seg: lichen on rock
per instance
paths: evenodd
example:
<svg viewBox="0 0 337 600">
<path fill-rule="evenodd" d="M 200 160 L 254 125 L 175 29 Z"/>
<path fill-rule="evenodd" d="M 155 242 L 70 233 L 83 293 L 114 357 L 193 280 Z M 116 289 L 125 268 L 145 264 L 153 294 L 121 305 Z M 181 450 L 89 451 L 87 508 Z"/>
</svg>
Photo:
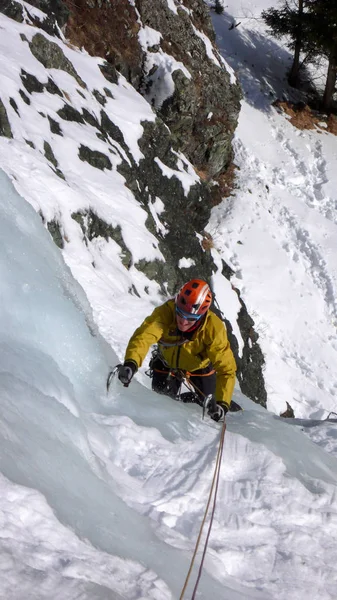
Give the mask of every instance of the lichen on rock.
<svg viewBox="0 0 337 600">
<path fill-rule="evenodd" d="M 78 155 L 81 160 L 89 163 L 93 167 L 102 170 L 106 169 L 111 170 L 112 168 L 112 164 L 108 156 L 98 151 L 89 148 L 81 144 L 79 148 L 79 152 Z"/>
<path fill-rule="evenodd" d="M 101 237 L 108 241 L 110 238 L 116 242 L 121 248 L 121 262 L 128 270 L 132 263 L 132 255 L 125 243 L 123 238 L 121 229 L 118 224 L 115 228 L 110 224 L 108 224 L 102 219 L 92 210 L 91 210 L 74 213 L 70 216 L 79 224 L 86 239 L 91 241 L 95 238 Z"/>
<path fill-rule="evenodd" d="M 0 136 L 3 136 L 9 138 L 13 138 L 13 136 L 10 125 L 6 109 L 1 99 L 0 100 Z"/>
<path fill-rule="evenodd" d="M 65 56 L 62 50 L 58 44 L 49 40 L 41 33 L 36 33 L 29 44 L 30 49 L 35 58 L 41 62 L 46 69 L 60 69 L 66 72 L 70 75 L 75 78 L 79 85 L 84 88 L 87 86 L 79 76 L 69 59 Z"/>
<path fill-rule="evenodd" d="M 55 244 L 61 249 L 65 248 L 64 247 L 64 242 L 63 237 L 61 231 L 61 227 L 59 223 L 55 220 L 54 220 L 47 222 L 47 227 L 53 239 Z"/>
</svg>

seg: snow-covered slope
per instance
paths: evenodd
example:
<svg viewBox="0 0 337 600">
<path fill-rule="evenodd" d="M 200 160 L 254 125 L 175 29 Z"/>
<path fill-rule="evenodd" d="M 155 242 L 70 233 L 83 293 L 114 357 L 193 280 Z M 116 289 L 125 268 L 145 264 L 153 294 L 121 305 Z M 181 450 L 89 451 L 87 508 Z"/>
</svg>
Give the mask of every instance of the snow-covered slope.
<svg viewBox="0 0 337 600">
<path fill-rule="evenodd" d="M 2 283 L 0 333 L 1 353 L 0 377 L 1 513 L 2 533 L 0 537 L 1 598 L 13 600 L 59 598 L 63 600 L 164 599 L 179 598 L 205 507 L 218 441 L 218 425 L 201 418 L 200 409 L 160 397 L 135 382 L 127 392 L 115 380 L 108 398 L 105 392 L 105 373 L 116 357 L 95 331 L 88 304 L 38 217 L 27 203 L 17 195 L 6 176 L 1 172 L 1 269 Z M 318 430 L 306 430 L 315 440 L 237 394 L 235 398 L 247 408 L 243 414 L 229 415 L 216 515 L 198 598 L 227 600 L 320 598 L 333 600 L 336 588 L 335 570 L 337 527 L 335 494 L 337 473 L 335 426 L 325 424 Z M 187 592 L 188 598 L 195 580 L 194 574 Z"/>
<path fill-rule="evenodd" d="M 1 269 L 3 288 L 1 299 L 1 468 L 2 474 L 1 598 L 20 600 L 24 598 L 100 599 L 121 598 L 166 599 L 179 597 L 188 567 L 204 508 L 218 442 L 218 425 L 202 420 L 199 408 L 176 404 L 173 400 L 161 398 L 135 382 L 127 393 L 115 381 L 108 399 L 105 394 L 105 375 L 109 362 L 117 359 L 94 330 L 88 305 L 35 212 L 15 193 L 7 178 L 1 173 Z M 203 577 L 199 587 L 199 597 L 235 600 L 311 597 L 333 599 L 336 580 L 333 569 L 337 531 L 334 496 L 337 473 L 336 458 L 306 438 L 304 434 L 263 410 L 251 410 L 251 403 L 239 396 L 247 409 L 244 414 L 229 416 L 217 511 Z M 326 424 L 324 440 L 334 440 L 335 430 Z M 43 582 L 36 591 L 36 578 Z"/>
<path fill-rule="evenodd" d="M 31 111 L 18 92 L 18 73 L 22 66 L 46 83 L 46 73 L 24 48 L 31 29 L 0 16 L 3 57 L 0 64 L 8 98 L 14 98 L 22 119 L 7 101 L 14 139 L 0 138 L 0 165 L 11 175 L 20 198 L 4 173 L 0 171 L 0 264 L 2 288 L 0 298 L 0 420 L 1 474 L 0 597 L 7 600 L 116 600 L 170 600 L 180 596 L 206 504 L 218 442 L 218 425 L 202 419 L 198 407 L 181 405 L 152 393 L 143 370 L 127 391 L 115 381 L 107 398 L 104 383 L 109 366 L 120 360 L 130 332 L 160 298 L 158 286 L 134 269 L 124 269 L 117 246 L 98 238 L 86 247 L 71 213 L 94 202 L 103 216 L 120 224 L 135 252 L 161 257 L 155 239 L 143 225 L 146 217 L 116 171 L 102 172 L 77 159 L 79 141 L 101 144 L 97 137 L 90 137 L 90 126 L 64 122 L 63 146 L 56 159 L 67 181 L 56 175 L 46 160 L 43 139 L 57 149 L 57 138 L 38 111 L 57 120 L 58 95 L 33 94 Z M 214 18 L 223 53 L 242 79 L 246 95 L 236 139 L 236 160 L 240 166 L 237 193 L 214 210 L 209 228 L 216 242 L 215 260 L 222 255 L 236 270 L 235 282 L 254 315 L 266 357 L 266 377 L 270 394 L 270 407 L 278 413 L 288 399 L 299 415 L 320 417 L 335 407 L 333 363 L 336 347 L 334 322 L 336 214 L 333 165 L 337 142 L 331 135 L 297 131 L 270 106 L 269 88 L 260 69 L 266 63 L 274 70 L 278 46 L 268 58 L 262 27 L 253 19 L 228 32 L 228 14 Z M 202 600 L 334 600 L 336 596 L 337 482 L 336 426 L 328 423 L 312 428 L 292 426 L 236 393 L 235 397 L 245 408 L 244 414 L 229 414 L 216 513 L 198 596 Z M 126 82 L 114 88 L 109 109 L 125 117 L 124 105 L 131 103 L 133 119 L 124 132 L 135 155 L 141 118 L 153 118 L 148 106 Z M 70 47 L 66 51 L 81 77 L 92 78 L 94 89 L 103 89 L 96 60 Z M 69 271 L 37 213 L 42 205 L 50 219 L 58 216 L 69 240 L 63 252 Z M 75 103 L 85 101 L 95 113 L 95 99 L 84 90 L 85 99 L 75 90 L 73 77 L 55 70 L 52 75 Z M 215 280 L 234 326 L 238 306 L 228 284 L 217 274 Z M 259 3 L 241 3 L 242 15 L 259 9 Z M 134 283 L 142 297 L 127 294 Z M 196 573 L 184 597 L 190 598 Z M 275 96 L 282 81 L 273 81 Z M 316 177 L 324 169 L 326 182 Z M 116 192 L 125 203 L 114 202 Z M 257 59 L 251 60 L 253 43 Z M 35 150 L 24 141 L 34 142 Z"/>
<path fill-rule="evenodd" d="M 221 254 L 236 272 L 232 281 L 240 290 L 255 320 L 261 346 L 266 358 L 265 376 L 269 409 L 278 412 L 287 400 L 298 416 L 314 416 L 320 418 L 337 409 L 337 380 L 335 367 L 337 360 L 337 196 L 336 191 L 337 137 L 321 129 L 309 130 L 296 129 L 272 104 L 275 99 L 286 97 L 296 100 L 295 90 L 287 89 L 285 71 L 292 57 L 268 35 L 258 12 L 274 3 L 242 1 L 239 9 L 235 1 L 229 2 L 224 15 L 214 15 L 214 24 L 220 49 L 241 82 L 245 94 L 235 141 L 235 162 L 238 166 L 237 189 L 231 199 L 214 209 L 209 229 Z M 235 29 L 228 29 L 233 22 L 240 23 Z"/>
<path fill-rule="evenodd" d="M 163 297 L 155 278 L 150 278 L 137 266 L 141 261 L 163 263 L 165 259 L 159 248 L 159 239 L 167 236 L 168 230 L 161 216 L 165 206 L 158 196 L 149 201 L 148 212 L 136 199 L 119 168 L 123 158 L 131 167 L 130 156 L 138 164 L 143 155 L 138 143 L 144 132 L 144 124 L 155 122 L 155 113 L 143 97 L 120 75 L 116 84 L 106 80 L 99 67 L 105 61 L 93 57 L 44 32 L 29 24 L 16 22 L 0 13 L 1 98 L 13 137 L 0 136 L 0 165 L 12 179 L 16 188 L 41 215 L 48 229 L 58 227 L 63 245 L 63 255 L 74 276 L 84 288 L 94 312 L 95 321 L 108 342 L 115 348 L 121 360 L 129 336 L 139 322 Z M 191 187 L 199 178 L 185 156 L 175 152 L 176 169 L 155 158 L 166 181 L 176 178 L 180 181 L 186 197 Z M 236 319 L 240 304 L 228 281 L 219 273 L 214 286 L 219 289 L 219 301 L 226 301 L 226 314 L 233 323 L 233 329 L 241 348 L 242 342 Z M 35 55 L 38 41 L 33 51 L 32 39 L 46 39 L 63 53 L 62 68 L 46 67 Z M 119 232 L 120 244 L 103 233 L 93 236 L 83 234 L 91 211 L 109 228 Z M 123 138 L 123 145 L 94 126 L 102 121 L 102 103 L 107 118 Z M 93 156 L 104 162 L 104 168 L 88 164 Z M 150 211 L 157 237 L 147 228 Z M 130 314 L 124 311 L 125 297 L 134 307 Z M 200 241 L 195 234 L 194 242 L 200 249 Z M 45 52 L 56 52 L 47 45 Z M 130 256 L 129 260 L 125 255 L 125 248 Z M 186 265 L 194 265 L 190 259 Z"/>
</svg>

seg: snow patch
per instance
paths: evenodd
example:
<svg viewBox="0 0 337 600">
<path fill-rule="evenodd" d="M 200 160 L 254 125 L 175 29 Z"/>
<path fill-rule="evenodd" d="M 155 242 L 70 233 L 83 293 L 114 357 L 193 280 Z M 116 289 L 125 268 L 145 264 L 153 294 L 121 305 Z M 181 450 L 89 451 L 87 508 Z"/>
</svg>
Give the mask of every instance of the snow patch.
<svg viewBox="0 0 337 600">
<path fill-rule="evenodd" d="M 178 265 L 179 268 L 189 268 L 195 265 L 195 263 L 194 259 L 183 257 L 183 258 L 179 260 Z"/>
</svg>

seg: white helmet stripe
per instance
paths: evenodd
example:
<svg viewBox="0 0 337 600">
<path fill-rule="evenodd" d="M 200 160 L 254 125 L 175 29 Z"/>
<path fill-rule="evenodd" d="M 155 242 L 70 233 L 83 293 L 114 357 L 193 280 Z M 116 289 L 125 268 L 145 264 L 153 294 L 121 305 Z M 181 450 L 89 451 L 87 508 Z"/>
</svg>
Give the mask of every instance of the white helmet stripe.
<svg viewBox="0 0 337 600">
<path fill-rule="evenodd" d="M 194 302 L 194 304 L 198 304 L 200 306 L 196 309 L 194 309 L 193 308 L 192 313 L 196 313 L 199 308 L 203 303 L 207 295 L 210 290 L 209 286 L 206 282 L 205 284 L 200 291 L 197 298 L 196 302 Z"/>
</svg>

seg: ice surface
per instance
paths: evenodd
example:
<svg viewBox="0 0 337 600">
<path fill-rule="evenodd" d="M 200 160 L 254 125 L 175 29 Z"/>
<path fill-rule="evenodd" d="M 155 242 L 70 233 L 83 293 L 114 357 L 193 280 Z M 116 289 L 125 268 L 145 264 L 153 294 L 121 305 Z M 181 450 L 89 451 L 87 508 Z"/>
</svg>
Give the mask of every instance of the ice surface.
<svg viewBox="0 0 337 600">
<path fill-rule="evenodd" d="M 73 279 L 60 254 L 37 214 L 15 191 L 7 176 L 0 171 L 1 247 L 1 278 L 2 282 L 0 331 L 1 361 L 0 395 L 1 405 L 0 443 L 2 448 L 1 471 L 10 480 L 37 490 L 43 494 L 59 519 L 100 550 L 127 560 L 140 561 L 149 569 L 153 569 L 162 580 L 169 579 L 172 590 L 176 595 L 188 567 L 188 556 L 166 542 L 162 532 L 158 535 L 148 518 L 129 507 L 135 491 L 129 480 L 108 455 L 116 450 L 116 440 L 109 441 L 109 428 L 117 428 L 117 439 L 126 427 L 135 427 L 127 417 L 112 417 L 123 409 L 124 414 L 128 414 L 128 402 L 120 398 L 108 405 L 105 395 L 105 382 L 110 362 L 117 359 L 96 331 L 83 290 Z M 139 399 L 139 385 L 130 396 L 132 414 L 134 402 L 142 402 L 142 412 L 147 411 L 154 403 L 153 396 Z M 204 598 L 208 585 L 220 594 L 220 586 L 206 575 L 201 586 Z M 161 422 L 166 411 L 160 411 L 156 398 L 157 414 L 152 410 L 152 418 Z M 185 415 L 181 413 L 177 428 L 183 431 Z M 204 459 L 215 449 L 214 440 Z M 131 444 L 128 449 L 131 465 L 133 448 Z M 233 593 L 233 598 L 243 598 L 242 592 Z M 167 564 L 174 566 L 168 578 Z M 167 589 L 160 597 L 172 597 Z M 147 429 L 151 424 L 151 419 L 147 419 Z"/>
<path fill-rule="evenodd" d="M 19 33 L 30 39 L 37 29 L 2 16 L 0 37 L 2 94 L 15 139 L 0 138 L 0 164 L 11 176 L 20 198 L 4 174 L 0 173 L 0 349 L 0 491 L 0 598 L 4 600 L 166 600 L 179 598 L 197 537 L 211 483 L 219 433 L 217 424 L 201 418 L 200 409 L 152 394 L 143 368 L 127 391 L 115 380 L 108 397 L 104 391 L 108 368 L 121 360 L 129 335 L 161 299 L 157 284 L 131 266 L 128 271 L 121 263 L 119 245 L 99 237 L 83 245 L 83 232 L 71 213 L 93 207 L 112 226 L 120 225 L 135 258 L 161 258 L 153 236 L 145 228 L 146 216 L 116 170 L 120 148 L 110 153 L 113 171 L 101 173 L 77 159 L 79 141 L 104 151 L 91 126 L 62 122 L 63 137 L 52 134 L 42 112 L 54 118 L 63 101 L 49 94 L 31 94 L 31 105 L 26 105 L 19 94 L 21 66 L 44 83 L 51 74 L 70 98 L 96 115 L 101 110 L 90 90 L 108 87 L 113 95 L 105 108 L 120 127 L 136 161 L 141 158 L 137 142 L 142 132 L 141 121 L 155 118 L 150 107 L 121 76 L 118 86 L 107 83 L 98 68 L 99 60 L 57 41 L 89 87 L 79 96 L 75 80 L 65 73 L 46 70 L 30 53 Z M 337 389 L 335 373 L 336 267 L 335 138 L 325 133 L 298 132 L 270 106 L 270 93 L 281 89 L 282 77 L 265 80 L 264 65 L 280 74 L 284 50 L 265 40 L 257 12 L 268 0 L 241 2 L 229 2 L 229 12 L 215 17 L 222 50 L 246 90 L 234 148 L 241 176 L 236 196 L 215 208 L 207 229 L 215 241 L 214 258 L 219 268 L 213 280 L 221 308 L 235 325 L 239 304 L 229 282 L 221 276 L 221 257 L 236 270 L 235 282 L 254 319 L 267 362 L 265 373 L 272 410 L 279 413 L 288 399 L 302 416 L 320 418 L 335 408 Z M 228 415 L 217 507 L 198 598 L 206 600 L 335 600 L 337 585 L 336 425 L 326 424 L 310 427 L 288 424 L 235 392 L 235 398 L 246 412 Z M 71 274 L 37 212 L 59 223 L 66 240 L 63 255 Z M 44 141 L 50 142 L 67 181 L 56 176 L 43 153 Z M 188 161 L 180 154 L 178 164 L 187 188 L 194 182 Z M 151 205 L 157 226 L 165 234 L 160 198 Z M 241 26 L 229 32 L 230 16 L 245 18 Z M 8 100 L 12 96 L 19 106 L 19 116 Z M 35 150 L 24 141 L 34 141 Z M 187 596 L 191 595 L 195 572 Z"/>
</svg>

